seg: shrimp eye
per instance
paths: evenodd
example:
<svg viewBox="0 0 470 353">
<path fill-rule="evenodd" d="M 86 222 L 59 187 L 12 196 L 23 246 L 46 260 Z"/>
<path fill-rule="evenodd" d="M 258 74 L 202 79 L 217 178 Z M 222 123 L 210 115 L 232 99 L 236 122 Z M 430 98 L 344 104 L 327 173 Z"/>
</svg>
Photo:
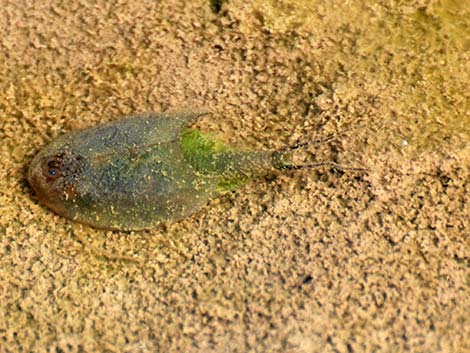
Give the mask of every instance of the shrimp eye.
<svg viewBox="0 0 470 353">
<path fill-rule="evenodd" d="M 46 162 L 46 176 L 51 179 L 55 179 L 61 176 L 61 169 L 62 165 L 61 161 L 60 156 L 56 156 Z"/>
</svg>

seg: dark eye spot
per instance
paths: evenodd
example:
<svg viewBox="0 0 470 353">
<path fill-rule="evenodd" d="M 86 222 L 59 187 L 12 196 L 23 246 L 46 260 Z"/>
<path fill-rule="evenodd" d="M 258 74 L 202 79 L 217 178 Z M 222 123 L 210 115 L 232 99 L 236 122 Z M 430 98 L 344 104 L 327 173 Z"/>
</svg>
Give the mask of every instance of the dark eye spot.
<svg viewBox="0 0 470 353">
<path fill-rule="evenodd" d="M 50 179 L 55 179 L 61 176 L 61 172 L 58 166 L 56 167 L 49 167 L 47 170 L 47 177 Z"/>
<path fill-rule="evenodd" d="M 57 155 L 46 161 L 44 170 L 45 176 L 49 179 L 55 179 L 61 176 L 62 174 L 62 163 L 61 156 Z"/>
</svg>

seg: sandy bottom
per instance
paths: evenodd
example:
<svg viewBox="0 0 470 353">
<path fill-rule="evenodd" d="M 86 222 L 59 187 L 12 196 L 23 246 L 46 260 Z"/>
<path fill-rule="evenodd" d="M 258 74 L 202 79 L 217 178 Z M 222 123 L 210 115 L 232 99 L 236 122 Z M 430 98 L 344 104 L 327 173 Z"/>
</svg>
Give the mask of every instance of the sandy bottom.
<svg viewBox="0 0 470 353">
<path fill-rule="evenodd" d="M 246 1 L 75 1 L 0 1 L 0 163 L 0 351 L 102 352 L 378 352 L 470 352 L 470 56 L 470 7 L 467 1 L 384 1 L 380 4 L 363 5 L 364 1 L 254 1 L 248 6 Z M 327 168 L 268 175 L 214 200 L 194 217 L 141 232 L 100 231 L 68 221 L 41 206 L 24 178 L 31 158 L 52 139 L 65 132 L 140 112 L 202 108 L 213 112 L 196 124 L 199 128 L 217 133 L 227 143 L 254 149 L 273 149 L 334 134 L 342 134 L 332 143 L 312 147 L 305 158 L 368 168 L 365 172 L 338 172 Z"/>
</svg>

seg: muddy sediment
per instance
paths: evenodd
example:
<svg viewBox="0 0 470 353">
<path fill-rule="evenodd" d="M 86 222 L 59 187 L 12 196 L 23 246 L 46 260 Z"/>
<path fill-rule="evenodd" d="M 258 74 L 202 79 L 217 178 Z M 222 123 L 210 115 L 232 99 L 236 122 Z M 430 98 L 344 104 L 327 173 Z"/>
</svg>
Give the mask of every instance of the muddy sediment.
<svg viewBox="0 0 470 353">
<path fill-rule="evenodd" d="M 117 3 L 99 2 L 0 2 L 0 86 L 0 160 L 0 351 L 168 351 L 391 352 L 464 352 L 470 350 L 470 262 L 470 123 L 470 10 L 465 1 L 416 1 L 403 5 L 396 1 L 365 5 L 360 1 L 253 1 L 148 1 Z M 215 200 L 193 217 L 143 232 L 100 231 L 68 221 L 40 205 L 24 177 L 33 155 L 61 133 L 141 112 L 206 109 L 212 112 L 197 123 L 198 128 L 213 132 L 228 143 L 248 148 L 273 149 L 338 134 L 334 142 L 313 146 L 305 158 L 367 168 L 367 172 L 340 172 L 328 168 L 269 175 Z"/>
</svg>

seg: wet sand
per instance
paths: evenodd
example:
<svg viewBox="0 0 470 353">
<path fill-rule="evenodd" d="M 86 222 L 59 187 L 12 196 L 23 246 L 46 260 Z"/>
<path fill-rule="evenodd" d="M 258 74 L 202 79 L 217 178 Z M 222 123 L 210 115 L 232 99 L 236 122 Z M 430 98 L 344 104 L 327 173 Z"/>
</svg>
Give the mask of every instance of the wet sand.
<svg viewBox="0 0 470 353">
<path fill-rule="evenodd" d="M 41 2 L 0 2 L 0 67 L 1 73 L 0 120 L 0 351 L 127 352 L 183 351 L 188 352 L 466 352 L 470 350 L 470 92 L 470 8 L 465 1 L 386 2 L 362 6 L 363 1 L 253 1 L 195 1 L 75 2 L 71 5 L 49 0 Z M 244 148 L 274 149 L 339 133 L 334 142 L 311 147 L 307 159 L 367 168 L 367 172 L 345 172 L 323 169 L 272 174 L 213 200 L 194 217 L 141 232 L 100 231 L 68 221 L 40 205 L 24 178 L 29 162 L 43 146 L 60 134 L 140 112 L 197 109 L 211 110 L 196 126 L 215 133 L 224 141 Z"/>
</svg>

